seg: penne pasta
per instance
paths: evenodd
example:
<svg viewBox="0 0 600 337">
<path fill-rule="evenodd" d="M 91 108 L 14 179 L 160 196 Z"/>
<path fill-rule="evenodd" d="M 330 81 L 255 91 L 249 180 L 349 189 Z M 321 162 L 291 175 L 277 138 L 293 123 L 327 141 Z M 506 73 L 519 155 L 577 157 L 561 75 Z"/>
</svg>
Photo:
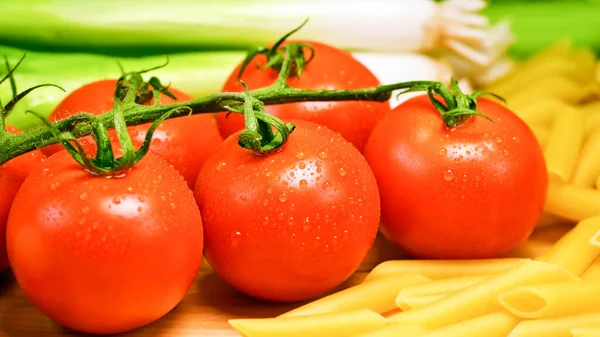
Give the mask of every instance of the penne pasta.
<svg viewBox="0 0 600 337">
<path fill-rule="evenodd" d="M 589 266 L 581 276 L 582 281 L 583 280 L 590 281 L 600 281 L 600 263 L 596 262 Z"/>
<path fill-rule="evenodd" d="M 541 256 L 549 250 L 553 246 L 553 242 L 549 241 L 537 240 L 527 240 L 520 245 L 508 254 L 509 257 L 522 258 L 535 259 Z"/>
<path fill-rule="evenodd" d="M 549 180 L 560 182 L 569 182 L 572 176 L 579 157 L 584 138 L 583 129 L 583 116 L 580 111 L 572 107 L 565 105 L 556 115 L 545 147 L 544 154 L 548 171 Z"/>
<path fill-rule="evenodd" d="M 546 144 L 547 144 L 550 132 L 548 128 L 540 126 L 535 125 L 531 125 L 530 128 L 534 134 L 536 138 L 542 147 L 543 148 L 545 148 Z"/>
<path fill-rule="evenodd" d="M 552 124 L 556 115 L 562 111 L 573 108 L 571 106 L 557 99 L 545 99 L 543 100 L 529 100 L 528 102 L 524 102 L 519 106 L 512 107 L 513 111 L 523 120 L 529 125 L 533 125 L 537 127 L 550 127 Z"/>
<path fill-rule="evenodd" d="M 428 331 L 423 328 L 415 325 L 405 324 L 389 324 L 389 325 L 370 331 L 362 333 L 356 335 L 352 335 L 352 337 L 379 337 L 402 336 L 417 336 L 422 334 Z"/>
<path fill-rule="evenodd" d="M 537 232 L 540 228 L 544 227 L 559 226 L 571 226 L 571 227 L 575 224 L 570 220 L 565 219 L 556 215 L 545 212 L 543 212 L 538 221 L 536 225 L 536 230 Z M 533 233 L 534 236 L 536 232 Z"/>
<path fill-rule="evenodd" d="M 509 107 L 513 104 L 522 104 L 534 97 L 537 99 L 556 99 L 564 102 L 568 104 L 575 104 L 586 98 L 594 95 L 598 90 L 598 86 L 593 82 L 583 85 L 572 79 L 563 76 L 559 74 L 550 74 L 541 81 L 530 82 L 526 87 L 520 86 L 521 90 L 516 91 L 508 95 L 504 95 L 505 99 L 509 102 Z"/>
<path fill-rule="evenodd" d="M 418 334 L 418 336 L 427 337 L 506 337 L 509 332 L 516 326 L 518 322 L 516 318 L 506 313 L 500 312 L 496 312 L 442 327 L 438 329 L 427 332 L 423 334 Z M 413 335 L 405 335 L 402 337 L 408 337 Z"/>
<path fill-rule="evenodd" d="M 526 260 L 506 271 L 495 275 L 483 281 L 457 292 L 444 297 L 424 307 L 396 314 L 387 318 L 392 321 L 400 323 L 415 324 L 428 329 L 432 329 L 502 310 L 502 306 L 497 300 L 497 295 L 516 286 L 522 286 L 555 282 L 563 282 L 579 280 L 574 275 L 553 264 L 538 261 Z"/>
<path fill-rule="evenodd" d="M 451 292 L 439 293 L 407 297 L 401 298 L 401 302 L 399 304 L 397 298 L 397 303 L 398 307 L 404 311 L 408 311 L 408 310 L 420 308 L 428 305 L 450 294 L 455 293 L 455 291 L 449 291 Z"/>
<path fill-rule="evenodd" d="M 591 281 L 581 281 L 579 282 L 573 282 L 551 283 L 514 288 L 498 295 L 498 300 L 503 307 L 515 316 L 526 319 L 547 318 L 553 318 L 597 310 L 600 306 L 600 283 Z"/>
<path fill-rule="evenodd" d="M 582 186 L 578 186 L 573 184 L 565 184 L 553 182 L 549 182 L 545 207 L 546 212 L 574 221 L 579 221 L 600 214 L 600 191 L 598 190 Z"/>
<path fill-rule="evenodd" d="M 303 337 L 307 336 L 322 337 L 337 337 L 348 336 L 384 327 L 387 323 L 384 317 L 373 311 L 366 309 L 334 313 L 321 314 L 306 316 L 269 318 L 259 319 L 235 319 L 229 320 L 230 325 L 241 334 L 246 337 Z"/>
<path fill-rule="evenodd" d="M 301 316 L 332 312 L 339 312 L 364 308 L 372 310 L 376 312 L 383 313 L 393 310 L 397 308 L 395 302 L 397 295 L 404 286 L 412 285 L 431 281 L 430 279 L 424 276 L 416 274 L 405 274 L 399 276 L 391 277 L 364 283 L 345 289 L 314 301 L 278 316 L 281 317 Z"/>
<path fill-rule="evenodd" d="M 596 189 L 600 189 L 600 175 L 599 175 L 596 181 Z"/>
<path fill-rule="evenodd" d="M 400 309 L 406 310 L 402 307 L 403 303 L 403 299 L 416 296 L 444 293 L 452 291 L 462 290 L 467 287 L 480 282 L 490 277 L 490 275 L 475 275 L 473 276 L 465 276 L 443 279 L 436 280 L 429 282 L 403 287 L 399 292 L 396 300 L 396 304 Z"/>
<path fill-rule="evenodd" d="M 599 325 L 595 327 L 584 328 L 572 329 L 570 332 L 572 337 L 600 337 L 600 325 Z"/>
<path fill-rule="evenodd" d="M 585 142 L 581 151 L 580 155 L 572 180 L 573 184 L 594 188 L 596 185 L 596 181 L 600 174 L 600 128 L 595 132 Z"/>
<path fill-rule="evenodd" d="M 596 216 L 581 221 L 569 232 L 563 237 L 549 250 L 539 258 L 539 260 L 557 265 L 575 275 L 580 276 L 600 254 L 600 247 L 597 241 L 600 230 L 600 216 Z"/>
<path fill-rule="evenodd" d="M 600 128 L 600 103 L 596 102 L 598 103 L 598 109 L 593 111 L 586 110 L 585 106 L 582 110 L 584 116 L 584 137 L 587 139 Z"/>
<path fill-rule="evenodd" d="M 526 320 L 519 323 L 508 335 L 508 337 L 532 337 L 536 336 L 551 337 L 572 337 L 570 331 L 575 328 L 596 327 L 600 321 L 600 311 L 586 313 L 554 319 L 548 319 Z"/>
<path fill-rule="evenodd" d="M 403 260 L 387 261 L 380 264 L 373 269 L 366 278 L 364 282 L 406 274 L 418 274 L 423 275 L 431 279 L 438 279 L 465 276 L 499 273 L 509 269 L 525 259 L 519 258 L 500 258 L 496 259 L 460 260 Z"/>
</svg>

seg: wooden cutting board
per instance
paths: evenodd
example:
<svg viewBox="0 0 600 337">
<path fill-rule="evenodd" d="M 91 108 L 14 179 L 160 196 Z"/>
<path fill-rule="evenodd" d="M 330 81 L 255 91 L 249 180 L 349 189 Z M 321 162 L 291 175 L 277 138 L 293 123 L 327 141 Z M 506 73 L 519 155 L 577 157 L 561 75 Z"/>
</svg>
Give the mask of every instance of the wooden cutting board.
<svg viewBox="0 0 600 337">
<path fill-rule="evenodd" d="M 241 336 L 228 325 L 228 319 L 237 318 L 273 317 L 302 304 L 277 304 L 260 301 L 241 294 L 224 283 L 210 268 L 205 266 L 200 271 L 195 282 L 186 296 L 179 305 L 163 318 L 143 328 L 121 335 L 129 337 L 146 336 L 152 337 L 157 336 L 189 337 L 210 336 Z M 52 321 L 36 309 L 26 298 L 16 282 L 10 271 L 0 274 L 0 337 L 35 337 L 86 336 L 65 329 Z M 404 255 L 384 240 L 378 238 L 369 254 L 357 272 L 344 284 L 338 288 L 338 290 L 361 282 L 370 270 L 379 262 L 391 259 L 402 258 Z"/>
</svg>

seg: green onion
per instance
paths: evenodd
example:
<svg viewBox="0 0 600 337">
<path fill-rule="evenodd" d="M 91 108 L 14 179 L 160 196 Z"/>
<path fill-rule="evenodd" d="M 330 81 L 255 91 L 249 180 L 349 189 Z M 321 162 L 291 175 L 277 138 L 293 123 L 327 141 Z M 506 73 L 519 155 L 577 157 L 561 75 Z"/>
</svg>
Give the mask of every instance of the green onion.
<svg viewBox="0 0 600 337">
<path fill-rule="evenodd" d="M 345 49 L 396 52 L 417 52 L 448 51 L 481 66 L 489 63 L 497 50 L 490 42 L 488 19 L 479 13 L 485 6 L 484 0 L 448 0 L 439 2 L 434 0 L 348 0 L 344 1 L 334 0 L 176 0 L 172 1 L 154 0 L 137 1 L 131 0 L 112 1 L 102 0 L 73 1 L 69 0 L 23 0 L 6 2 L 2 7 L 2 19 L 0 23 L 0 44 L 39 50 L 90 52 L 123 56 L 174 53 L 213 49 L 245 49 L 251 45 L 271 43 L 309 17 L 309 23 L 293 38 L 317 40 Z"/>
<path fill-rule="evenodd" d="M 18 89 L 22 90 L 43 83 L 52 83 L 64 88 L 66 93 L 51 87 L 45 87 L 33 91 L 17 104 L 6 120 L 7 124 L 24 130 L 39 124 L 39 120 L 24 112 L 31 109 L 42 116 L 48 116 L 56 105 L 71 91 L 89 82 L 109 78 L 118 78 L 121 74 L 117 61 L 121 63 L 126 71 L 135 71 L 151 68 L 165 63 L 167 57 L 155 56 L 139 58 L 119 58 L 89 54 L 71 54 L 27 52 L 27 56 L 14 74 Z M 195 97 L 218 92 L 233 69 L 244 57 L 245 53 L 240 51 L 222 51 L 220 52 L 210 52 L 177 54 L 169 57 L 169 64 L 165 67 L 152 72 L 152 76 L 157 76 L 165 83 L 169 83 Z M 3 54 L 7 56 L 11 65 L 15 65 L 24 54 L 23 50 L 5 47 L 0 47 L 0 56 Z M 7 103 L 12 97 L 11 85 L 2 85 L 0 89 L 0 100 Z M 0 70 L 0 75 L 7 72 Z"/>
</svg>

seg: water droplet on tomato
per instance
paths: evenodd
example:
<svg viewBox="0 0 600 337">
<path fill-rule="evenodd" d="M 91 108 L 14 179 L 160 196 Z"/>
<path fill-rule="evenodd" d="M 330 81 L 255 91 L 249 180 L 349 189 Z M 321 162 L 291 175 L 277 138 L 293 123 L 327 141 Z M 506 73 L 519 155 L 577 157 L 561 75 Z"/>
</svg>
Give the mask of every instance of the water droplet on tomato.
<svg viewBox="0 0 600 337">
<path fill-rule="evenodd" d="M 263 206 L 267 206 L 269 204 L 268 199 L 265 199 L 263 202 Z"/>
<path fill-rule="evenodd" d="M 241 232 L 237 231 L 232 235 L 230 242 L 231 242 L 231 246 L 235 248 L 236 247 L 238 246 L 241 241 L 242 237 L 242 236 Z"/>
<path fill-rule="evenodd" d="M 321 167 L 317 167 L 316 172 L 318 173 L 322 173 L 322 168 Z"/>
<path fill-rule="evenodd" d="M 290 211 L 292 211 L 292 213 L 295 209 L 295 205 L 292 203 L 290 206 Z"/>
<path fill-rule="evenodd" d="M 81 212 L 85 214 L 89 213 L 90 210 L 89 207 L 85 206 L 87 207 L 83 207 L 81 210 Z"/>
<path fill-rule="evenodd" d="M 324 164 L 320 161 L 318 159 L 315 163 L 315 166 L 319 168 Z"/>
<path fill-rule="evenodd" d="M 306 231 L 310 230 L 311 226 L 310 220 L 309 217 L 306 217 L 303 222 L 302 226 L 303 230 L 303 231 L 307 232 Z"/>
<path fill-rule="evenodd" d="M 289 171 L 289 176 L 292 177 L 296 176 L 295 175 L 295 174 L 292 170 L 290 173 Z"/>
<path fill-rule="evenodd" d="M 239 200 L 243 202 L 246 201 L 246 197 L 243 195 L 242 194 L 239 198 Z"/>
<path fill-rule="evenodd" d="M 281 193 L 283 194 L 279 195 L 279 198 L 278 196 L 279 201 L 283 203 L 287 201 L 287 197 L 286 193 Z"/>
<path fill-rule="evenodd" d="M 83 192 L 85 193 L 81 193 L 80 196 L 80 200 L 85 200 L 87 197 L 87 193 Z"/>
<path fill-rule="evenodd" d="M 495 141 L 497 142 L 495 143 L 501 143 L 502 141 L 503 140 L 499 137 L 496 137 Z"/>
<path fill-rule="evenodd" d="M 329 156 L 324 152 L 320 152 L 318 155 L 318 157 L 322 159 L 325 159 Z"/>
<path fill-rule="evenodd" d="M 282 181 L 282 185 L 284 186 L 288 186 L 288 182 L 286 181 Z"/>
<path fill-rule="evenodd" d="M 485 138 L 489 137 L 489 134 L 488 133 L 484 133 L 483 136 Z"/>
<path fill-rule="evenodd" d="M 509 153 L 508 150 L 504 149 L 503 152 L 504 155 L 507 156 L 508 156 Z"/>
<path fill-rule="evenodd" d="M 466 182 L 468 179 L 467 175 L 465 174 L 463 174 L 462 179 L 463 182 Z"/>
<path fill-rule="evenodd" d="M 304 162 L 300 162 L 298 165 L 299 168 L 301 169 L 305 169 L 306 165 Z"/>
<path fill-rule="evenodd" d="M 513 136 L 512 139 L 514 141 L 519 142 L 519 139 L 515 136 Z"/>
<path fill-rule="evenodd" d="M 219 171 L 221 171 L 226 165 L 226 163 L 224 162 L 219 163 L 216 167 L 216 170 Z"/>
<path fill-rule="evenodd" d="M 175 203 L 170 203 L 170 208 L 172 209 L 176 209 L 176 207 Z"/>
<path fill-rule="evenodd" d="M 326 181 L 323 185 L 323 189 L 328 190 L 332 188 L 332 186 L 330 182 L 328 181 Z"/>
<path fill-rule="evenodd" d="M 267 193 L 270 194 L 272 193 L 272 189 L 270 186 L 267 190 Z"/>
<path fill-rule="evenodd" d="M 140 205 L 137 209 L 138 213 L 142 213 L 143 211 L 143 209 Z"/>
<path fill-rule="evenodd" d="M 439 152 L 439 154 L 442 156 L 444 156 L 448 153 L 447 152 L 446 148 L 441 148 Z"/>
<path fill-rule="evenodd" d="M 272 172 L 271 171 L 267 171 L 269 172 L 266 172 L 266 177 L 271 177 L 272 176 Z"/>
<path fill-rule="evenodd" d="M 121 201 L 119 197 L 114 197 L 116 198 L 113 198 L 112 202 L 117 205 L 121 203 Z"/>
<path fill-rule="evenodd" d="M 454 171 L 452 169 L 448 169 L 444 172 L 443 176 L 444 180 L 448 181 L 452 181 L 454 178 Z"/>
<path fill-rule="evenodd" d="M 295 169 L 295 164 L 292 164 L 288 167 L 291 169 Z"/>
<path fill-rule="evenodd" d="M 341 176 L 345 176 L 347 174 L 344 168 L 340 168 L 339 167 L 338 172 Z"/>
<path fill-rule="evenodd" d="M 297 159 L 301 159 L 300 160 L 305 158 L 306 157 L 304 153 L 303 152 L 299 152 L 296 156 Z"/>
<path fill-rule="evenodd" d="M 299 186 L 302 188 L 306 188 L 308 184 L 307 181 L 308 180 L 303 179 L 299 181 Z"/>
</svg>

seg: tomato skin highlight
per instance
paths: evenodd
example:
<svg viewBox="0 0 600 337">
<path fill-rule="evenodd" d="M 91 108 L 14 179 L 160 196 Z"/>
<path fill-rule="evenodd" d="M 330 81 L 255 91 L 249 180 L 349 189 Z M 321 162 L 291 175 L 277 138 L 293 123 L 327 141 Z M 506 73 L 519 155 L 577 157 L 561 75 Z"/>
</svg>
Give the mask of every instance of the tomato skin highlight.
<svg viewBox="0 0 600 337">
<path fill-rule="evenodd" d="M 214 117 L 208 114 L 198 114 L 166 120 L 161 123 L 154 133 L 150 151 L 163 157 L 183 175 L 189 186 L 192 189 L 201 167 L 206 159 L 223 140 L 216 125 Z M 93 82 L 85 85 L 69 94 L 55 109 L 49 117 L 50 121 L 56 121 L 78 113 L 85 112 L 97 115 L 110 111 L 114 105 L 114 94 L 117 84 L 117 80 L 109 79 Z M 142 144 L 151 123 L 129 127 L 131 137 L 136 148 Z M 160 104 L 170 104 L 181 101 L 192 100 L 190 96 L 174 88 L 168 89 L 177 97 L 177 101 L 165 95 L 161 95 Z M 48 156 L 63 149 L 60 144 L 54 144 L 42 149 Z M 90 135 L 80 138 L 81 144 L 88 144 L 93 143 L 93 139 Z M 113 144 L 118 144 L 118 139 L 114 130 L 108 130 Z M 152 101 L 146 104 L 153 104 Z"/>
<path fill-rule="evenodd" d="M 362 151 L 367 140 L 374 127 L 390 109 L 388 102 L 355 101 L 338 101 L 336 102 L 302 102 L 265 106 L 266 111 L 270 114 L 276 116 L 285 121 L 293 119 L 300 119 L 323 125 L 339 133 Z M 361 63 L 346 51 L 321 43 L 310 41 L 301 41 L 309 44 L 315 48 L 315 55 L 312 61 L 307 65 L 299 78 L 295 76 L 289 77 L 287 82 L 291 87 L 316 90 L 329 90 L 358 89 L 380 85 L 379 80 Z M 263 70 L 257 69 L 266 63 L 266 56 L 258 55 L 248 65 L 241 78 L 251 90 L 268 86 L 274 83 L 279 73 L 271 68 Z M 243 115 L 235 114 L 218 113 L 216 117 L 221 135 L 225 138 L 238 131 L 244 129 Z M 240 64 L 230 75 L 222 88 L 222 92 L 240 92 L 244 89 L 238 79 Z M 311 52 L 305 49 L 308 56 Z"/>
<path fill-rule="evenodd" d="M 161 158 L 150 153 L 121 178 L 108 178 L 91 175 L 72 159 L 66 151 L 62 151 L 49 158 L 26 179 L 16 196 L 9 217 L 7 231 L 8 253 L 16 279 L 27 297 L 46 315 L 60 324 L 75 331 L 99 334 L 119 333 L 140 327 L 161 317 L 178 304 L 192 284 L 202 259 L 203 240 L 202 221 L 192 193 L 180 175 Z"/>
<path fill-rule="evenodd" d="M 423 95 L 409 100 L 392 111 L 375 129 L 366 147 L 365 155 L 379 183 L 382 206 L 382 232 L 391 241 L 415 258 L 432 259 L 469 259 L 502 257 L 528 238 L 543 210 L 548 184 L 547 172 L 542 149 L 528 126 L 507 108 L 486 99 L 478 99 L 478 111 L 492 118 L 495 123 L 480 117 L 472 117 L 461 126 L 451 129 L 446 127 L 427 96 Z"/>
<path fill-rule="evenodd" d="M 22 183 L 30 173 L 47 158 L 40 150 L 34 150 L 11 160 L 0 166 L 0 271 L 4 271 L 10 267 L 6 249 L 6 226 L 9 213 L 13 200 Z M 5 128 L 11 133 L 18 133 L 19 131 L 13 127 Z"/>
<path fill-rule="evenodd" d="M 205 255 L 216 273 L 233 287 L 251 296 L 270 301 L 298 301 L 318 296 L 343 282 L 356 270 L 371 247 L 378 228 L 380 212 L 378 192 L 375 179 L 363 156 L 348 142 L 331 130 L 305 121 L 294 121 L 297 127 L 281 150 L 265 156 L 257 156 L 237 144 L 237 134 L 230 136 L 206 163 L 199 176 L 194 193 L 202 214 L 205 231 Z"/>
</svg>

